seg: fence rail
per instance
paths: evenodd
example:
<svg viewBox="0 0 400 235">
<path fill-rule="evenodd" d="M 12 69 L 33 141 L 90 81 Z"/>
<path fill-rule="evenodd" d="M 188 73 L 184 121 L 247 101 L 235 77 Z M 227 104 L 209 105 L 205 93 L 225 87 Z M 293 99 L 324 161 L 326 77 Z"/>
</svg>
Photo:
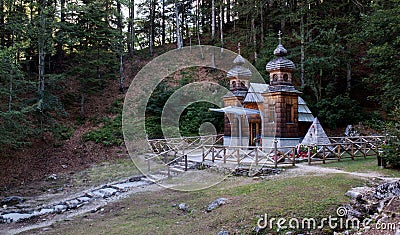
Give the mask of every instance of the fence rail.
<svg viewBox="0 0 400 235">
<path fill-rule="evenodd" d="M 254 166 L 271 165 L 276 166 L 286 164 L 290 164 L 294 166 L 298 161 L 307 161 L 309 165 L 313 162 L 321 161 L 325 164 L 327 160 L 335 160 L 340 161 L 345 158 L 351 158 L 353 161 L 356 158 L 365 158 L 368 156 L 375 155 L 379 158 L 379 150 L 381 143 L 385 140 L 385 136 L 369 136 L 347 137 L 329 137 L 331 144 L 286 146 L 278 147 L 275 140 L 273 147 L 251 146 L 222 146 L 222 140 L 223 136 L 219 135 L 206 136 L 148 140 L 148 143 L 154 154 L 147 158 L 149 171 L 150 171 L 150 161 L 162 162 L 168 169 L 174 163 L 184 159 L 187 165 L 187 157 L 191 155 L 200 155 L 203 162 L 207 160 L 214 162 L 219 161 L 226 163 L 230 162 L 239 165 L 250 165 Z"/>
</svg>

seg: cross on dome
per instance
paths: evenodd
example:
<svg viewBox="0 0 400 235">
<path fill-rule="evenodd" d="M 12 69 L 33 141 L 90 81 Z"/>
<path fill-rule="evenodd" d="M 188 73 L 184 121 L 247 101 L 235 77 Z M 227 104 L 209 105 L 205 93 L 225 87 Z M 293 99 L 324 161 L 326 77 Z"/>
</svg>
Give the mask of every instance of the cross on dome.
<svg viewBox="0 0 400 235">
<path fill-rule="evenodd" d="M 281 30 L 280 29 L 278 33 L 279 45 L 283 44 L 282 43 L 282 36 L 281 38 L 282 34 Z"/>
</svg>

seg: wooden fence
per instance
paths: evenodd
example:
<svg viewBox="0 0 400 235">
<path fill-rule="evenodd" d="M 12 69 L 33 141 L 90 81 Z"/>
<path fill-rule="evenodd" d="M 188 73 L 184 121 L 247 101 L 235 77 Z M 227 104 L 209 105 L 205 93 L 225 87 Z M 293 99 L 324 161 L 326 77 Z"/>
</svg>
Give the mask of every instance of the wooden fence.
<svg viewBox="0 0 400 235">
<path fill-rule="evenodd" d="M 327 160 L 339 160 L 346 158 L 350 158 L 353 160 L 356 158 L 361 157 L 365 158 L 370 155 L 375 155 L 379 157 L 379 145 L 384 141 L 384 136 L 361 136 L 357 137 L 330 137 L 331 144 L 318 145 L 292 146 L 277 147 L 276 141 L 273 147 L 249 146 L 228 146 L 206 145 L 202 146 L 202 157 L 203 161 L 208 160 L 214 161 L 219 160 L 225 162 L 234 162 L 238 164 L 259 166 L 259 164 L 266 165 L 273 165 L 276 167 L 280 164 L 290 164 L 295 165 L 296 162 L 301 161 L 306 161 L 310 164 L 314 161 L 321 161 L 325 164 Z"/>
<path fill-rule="evenodd" d="M 381 144 L 385 138 L 384 136 L 369 136 L 347 137 L 329 137 L 331 144 L 296 146 L 290 146 L 278 147 L 276 140 L 273 147 L 251 146 L 222 146 L 222 136 L 205 136 L 169 139 L 162 139 L 148 140 L 148 144 L 155 154 L 147 159 L 150 172 L 150 161 L 155 160 L 162 161 L 167 167 L 178 161 L 185 159 L 186 165 L 188 156 L 201 154 L 201 159 L 203 162 L 208 160 L 213 162 L 218 161 L 225 163 L 231 162 L 240 165 L 249 165 L 256 166 L 271 165 L 276 167 L 282 164 L 290 164 L 294 166 L 298 161 L 306 161 L 310 164 L 313 162 L 321 161 L 325 164 L 327 160 L 335 160 L 339 161 L 345 158 L 350 158 L 354 160 L 357 158 L 366 158 L 367 156 L 376 155 L 379 159 L 379 149 Z"/>
</svg>

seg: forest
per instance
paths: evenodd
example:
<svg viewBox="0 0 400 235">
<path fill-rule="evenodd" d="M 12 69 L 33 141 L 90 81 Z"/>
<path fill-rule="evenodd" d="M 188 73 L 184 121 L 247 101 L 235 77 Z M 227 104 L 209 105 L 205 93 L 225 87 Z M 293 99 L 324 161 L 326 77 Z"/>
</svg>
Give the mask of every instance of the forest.
<svg viewBox="0 0 400 235">
<path fill-rule="evenodd" d="M 289 52 L 289 58 L 296 63 L 296 85 L 314 113 L 325 127 L 333 129 L 361 122 L 376 130 L 397 130 L 400 92 L 400 0 L 218 0 L 36 0 L 0 0 L 0 149 L 14 149 L 29 148 L 36 139 L 52 136 L 51 141 L 58 145 L 69 139 L 79 126 L 90 125 L 94 127 L 82 134 L 83 141 L 91 140 L 104 145 L 121 145 L 123 141 L 120 115 L 124 91 L 141 67 L 153 58 L 169 50 L 186 46 L 207 44 L 226 48 L 236 52 L 240 41 L 242 55 L 254 64 L 268 83 L 265 65 L 273 56 L 272 50 L 277 46 L 277 31 L 283 31 L 283 43 Z M 147 122 L 149 134 L 159 138 L 157 130 L 160 108 L 156 105 L 166 101 L 175 88 L 161 83 L 148 105 L 149 120 Z M 193 122 L 217 119 L 208 113 L 196 112 L 199 108 L 206 110 L 208 105 L 201 103 L 194 107 L 189 107 L 182 120 L 184 134 L 191 135 Z M 115 96 L 106 104 L 100 104 L 108 109 L 94 115 L 88 111 L 92 101 L 103 95 L 110 85 L 114 87 Z M 192 77 L 187 76 L 186 82 L 194 81 Z M 175 86 L 184 85 L 185 81 Z"/>
</svg>

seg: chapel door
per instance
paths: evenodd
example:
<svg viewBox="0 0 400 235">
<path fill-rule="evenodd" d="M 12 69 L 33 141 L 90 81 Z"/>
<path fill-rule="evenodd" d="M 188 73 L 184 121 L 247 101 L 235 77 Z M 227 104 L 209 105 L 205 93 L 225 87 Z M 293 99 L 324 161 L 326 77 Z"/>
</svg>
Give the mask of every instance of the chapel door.
<svg viewBox="0 0 400 235">
<path fill-rule="evenodd" d="M 257 122 L 251 122 L 250 125 L 250 134 L 249 145 L 252 146 L 256 146 L 256 142 L 258 142 L 258 144 L 260 140 L 259 139 L 261 136 L 261 123 Z"/>
</svg>

